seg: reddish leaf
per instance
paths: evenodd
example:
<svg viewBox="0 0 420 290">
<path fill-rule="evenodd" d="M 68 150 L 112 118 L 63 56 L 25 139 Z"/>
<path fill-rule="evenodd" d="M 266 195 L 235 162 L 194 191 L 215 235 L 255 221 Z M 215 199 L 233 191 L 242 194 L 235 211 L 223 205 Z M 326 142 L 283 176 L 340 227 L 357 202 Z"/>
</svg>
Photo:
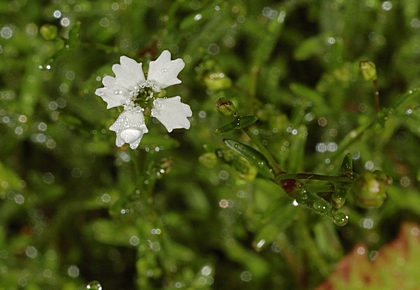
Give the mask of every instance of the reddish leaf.
<svg viewBox="0 0 420 290">
<path fill-rule="evenodd" d="M 345 257 L 339 262 L 336 268 L 327 280 L 318 286 L 317 290 L 350 289 L 380 289 L 384 290 L 389 289 L 420 289 L 420 225 L 406 221 L 402 226 L 398 237 L 392 242 L 382 248 L 376 253 L 373 261 L 369 260 L 367 247 L 363 244 L 359 244 Z"/>
</svg>

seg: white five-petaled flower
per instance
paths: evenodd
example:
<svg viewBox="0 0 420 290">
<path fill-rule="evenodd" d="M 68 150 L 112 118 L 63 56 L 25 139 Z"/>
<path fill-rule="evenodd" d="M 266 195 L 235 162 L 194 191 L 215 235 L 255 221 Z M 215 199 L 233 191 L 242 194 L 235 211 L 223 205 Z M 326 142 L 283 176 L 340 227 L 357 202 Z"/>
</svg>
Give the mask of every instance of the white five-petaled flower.
<svg viewBox="0 0 420 290">
<path fill-rule="evenodd" d="M 108 104 L 107 109 L 119 106 L 122 106 L 133 100 L 139 93 L 140 89 L 147 87 L 152 88 L 155 92 L 159 92 L 163 89 L 169 86 L 181 83 L 177 76 L 184 67 L 186 65 L 182 59 L 170 60 L 171 55 L 169 51 L 165 50 L 155 61 L 150 61 L 147 80 L 145 78 L 142 68 L 142 63 L 138 63 L 134 60 L 125 56 L 120 57 L 120 64 L 113 64 L 112 69 L 115 74 L 115 78 L 110 76 L 105 76 L 102 81 L 105 88 L 100 88 L 95 91 L 95 94 L 101 97 Z"/>
<path fill-rule="evenodd" d="M 159 92 L 169 86 L 181 83 L 177 76 L 185 65 L 182 59 L 171 60 L 171 55 L 169 51 L 165 50 L 155 61 L 150 61 L 146 80 L 142 68 L 142 63 L 138 63 L 134 60 L 125 56 L 121 56 L 120 60 L 120 64 L 115 64 L 111 67 L 116 77 L 105 76 L 102 81 L 104 87 L 96 90 L 95 94 L 101 97 L 107 104 L 108 109 L 120 106 L 124 106 L 124 110 L 113 125 L 109 129 L 117 133 L 116 144 L 119 147 L 126 143 L 133 149 L 137 148 L 143 135 L 148 132 L 145 122 L 143 112 L 144 109 L 135 103 L 136 98 L 143 92 L 145 101 L 153 97 L 153 93 L 146 95 L 144 88 L 150 88 L 155 92 Z M 192 117 L 192 111 L 188 105 L 180 102 L 180 96 L 169 98 L 155 98 L 151 110 L 151 115 L 159 120 L 166 128 L 169 133 L 174 129 L 179 128 L 189 129 L 190 123 L 187 117 Z"/>
</svg>

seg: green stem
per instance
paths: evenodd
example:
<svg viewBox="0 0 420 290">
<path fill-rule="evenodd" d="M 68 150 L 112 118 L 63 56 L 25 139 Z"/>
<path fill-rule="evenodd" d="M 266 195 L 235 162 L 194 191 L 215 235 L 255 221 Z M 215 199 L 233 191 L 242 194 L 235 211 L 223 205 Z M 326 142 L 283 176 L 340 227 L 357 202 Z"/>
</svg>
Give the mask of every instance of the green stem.
<svg viewBox="0 0 420 290">
<path fill-rule="evenodd" d="M 243 127 L 242 129 L 246 135 L 250 138 L 267 160 L 274 171 L 276 177 L 277 176 L 281 174 L 285 172 L 284 171 L 280 169 L 273 157 L 270 153 L 255 135 L 252 133 L 248 127 Z"/>
<path fill-rule="evenodd" d="M 313 192 L 320 193 L 334 192 L 336 188 L 335 187 L 335 186 L 331 184 L 332 185 L 305 185 L 305 190 Z"/>
<path fill-rule="evenodd" d="M 314 239 L 311 235 L 309 227 L 305 226 L 308 221 L 304 219 L 300 218 L 297 222 L 298 222 L 297 229 L 297 233 L 301 242 L 302 248 L 306 249 L 301 253 L 308 256 L 307 258 L 311 261 L 316 265 L 318 270 L 323 276 L 327 276 L 329 273 L 329 268 L 328 263 L 325 258 L 321 254 L 317 246 L 314 241 Z"/>
<path fill-rule="evenodd" d="M 374 81 L 373 79 L 374 93 L 374 97 L 375 107 L 376 113 L 379 113 L 380 109 L 380 104 L 379 93 L 378 86 L 376 78 Z"/>
<path fill-rule="evenodd" d="M 106 53 L 118 53 L 119 51 L 118 47 L 111 46 L 98 43 L 81 43 L 80 46 L 86 49 L 93 50 L 98 50 L 103 51 Z"/>
<path fill-rule="evenodd" d="M 416 89 L 413 89 L 408 92 L 402 95 L 394 102 L 393 106 L 389 109 L 383 108 L 376 118 L 358 127 L 357 129 L 350 131 L 340 143 L 337 150 L 330 156 L 331 163 L 342 156 L 345 151 L 355 142 L 362 136 L 364 132 L 368 130 L 374 125 L 380 122 L 387 118 L 391 114 L 395 111 L 399 110 L 403 105 L 419 96 L 420 91 Z M 314 171 L 324 171 L 326 166 L 329 164 L 323 163 L 319 163 L 319 164 Z"/>
<path fill-rule="evenodd" d="M 332 176 L 315 174 L 299 173 L 295 174 L 282 174 L 277 176 L 276 179 L 277 182 L 287 179 L 297 179 L 316 180 L 320 180 L 334 182 L 352 183 L 355 179 L 353 177 L 341 176 Z"/>
<path fill-rule="evenodd" d="M 251 106 L 252 114 L 254 113 L 257 100 L 256 99 L 256 90 L 257 78 L 259 70 L 259 66 L 255 65 L 254 65 L 251 70 L 250 80 L 249 85 L 250 83 L 249 89 L 251 96 Z"/>
<path fill-rule="evenodd" d="M 144 176 L 143 171 L 145 155 L 143 150 L 134 150 L 131 155 L 134 169 L 134 180 L 133 180 L 137 188 L 138 189 L 143 193 L 145 189 L 144 182 Z"/>
<path fill-rule="evenodd" d="M 364 132 L 371 128 L 377 121 L 376 117 L 375 119 L 368 122 L 362 125 L 356 129 L 349 132 L 339 144 L 339 145 L 336 151 L 332 153 L 331 158 L 330 156 L 331 163 L 335 161 L 336 159 L 341 158 L 345 151 L 356 141 L 362 136 Z M 325 170 L 325 166 L 329 165 L 325 163 L 319 163 L 319 164 L 315 169 L 314 171 L 323 171 Z"/>
<path fill-rule="evenodd" d="M 277 237 L 275 241 L 282 255 L 284 256 L 286 263 L 288 263 L 289 268 L 293 275 L 296 283 L 301 286 L 299 287 L 303 289 L 304 289 L 303 282 L 304 281 L 303 276 L 303 270 L 302 266 L 299 262 L 299 258 L 295 254 L 291 252 L 292 245 L 287 239 L 286 235 L 282 232 L 280 232 Z"/>
</svg>

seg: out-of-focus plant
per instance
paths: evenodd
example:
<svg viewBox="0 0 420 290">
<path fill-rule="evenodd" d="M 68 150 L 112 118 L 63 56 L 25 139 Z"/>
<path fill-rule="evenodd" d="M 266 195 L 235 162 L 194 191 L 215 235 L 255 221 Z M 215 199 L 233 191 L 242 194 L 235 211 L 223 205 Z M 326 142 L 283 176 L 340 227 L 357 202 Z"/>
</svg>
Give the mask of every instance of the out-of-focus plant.
<svg viewBox="0 0 420 290">
<path fill-rule="evenodd" d="M 353 247 L 362 242 L 371 260 L 383 245 L 394 239 L 400 225 L 407 220 L 419 222 L 420 210 L 418 157 L 420 132 L 419 85 L 419 4 L 415 1 L 243 1 L 197 0 L 95 1 L 16 1 L 0 4 L 0 241 L 0 289 L 308 289 L 320 285 Z M 170 86 L 161 69 L 172 70 L 172 85 L 182 79 L 182 85 Z M 116 102 L 110 110 L 95 92 Z M 390 263 L 379 268 L 384 273 L 394 267 Z M 397 248 L 392 254 L 402 255 Z"/>
</svg>

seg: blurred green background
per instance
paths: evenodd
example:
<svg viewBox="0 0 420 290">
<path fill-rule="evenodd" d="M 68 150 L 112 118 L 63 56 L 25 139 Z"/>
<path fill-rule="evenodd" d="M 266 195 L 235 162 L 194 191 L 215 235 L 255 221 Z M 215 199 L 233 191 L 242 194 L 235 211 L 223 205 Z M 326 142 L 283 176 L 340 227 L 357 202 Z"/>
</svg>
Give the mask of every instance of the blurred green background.
<svg viewBox="0 0 420 290">
<path fill-rule="evenodd" d="M 310 289 L 324 281 L 337 264 L 357 243 L 364 242 L 372 253 L 394 239 L 403 220 L 420 221 L 419 171 L 420 157 L 420 97 L 415 94 L 420 81 L 420 2 L 416 0 L 387 1 L 329 0 L 252 1 L 160 0 L 87 1 L 79 0 L 15 0 L 0 2 L 0 289 L 86 289 L 88 283 L 97 279 L 104 289 Z M 200 155 L 224 147 L 223 137 L 249 142 L 239 131 L 217 136 L 214 130 L 232 120 L 217 113 L 215 103 L 221 96 L 231 100 L 242 115 L 257 115 L 259 119 L 252 128 L 283 169 L 290 173 L 303 172 L 335 175 L 346 151 L 352 155 L 356 172 L 379 169 L 388 173 L 394 181 L 384 205 L 378 209 L 359 209 L 350 197 L 343 210 L 349 217 L 349 224 L 340 228 L 324 217 L 297 205 L 276 185 L 260 177 L 245 176 L 230 166 L 219 162 L 213 166 L 205 166 L 199 162 Z M 166 48 L 172 53 L 172 58 L 183 58 L 187 67 L 179 74 L 182 84 L 168 88 L 168 96 L 179 95 L 192 109 L 191 128 L 167 134 L 161 123 L 150 121 L 149 130 L 137 150 L 115 147 L 115 133 L 107 130 L 118 116 L 118 109 L 106 110 L 106 104 L 94 93 L 105 74 L 113 75 L 111 68 L 122 54 L 144 63 L 157 57 Z M 361 134 L 356 133 L 375 117 L 373 84 L 360 77 L 359 62 L 363 60 L 373 61 L 377 66 L 381 108 L 389 108 L 386 115 Z M 394 104 L 411 90 L 413 97 L 407 97 L 396 109 Z M 91 283 L 88 289 L 100 288 Z"/>
</svg>

